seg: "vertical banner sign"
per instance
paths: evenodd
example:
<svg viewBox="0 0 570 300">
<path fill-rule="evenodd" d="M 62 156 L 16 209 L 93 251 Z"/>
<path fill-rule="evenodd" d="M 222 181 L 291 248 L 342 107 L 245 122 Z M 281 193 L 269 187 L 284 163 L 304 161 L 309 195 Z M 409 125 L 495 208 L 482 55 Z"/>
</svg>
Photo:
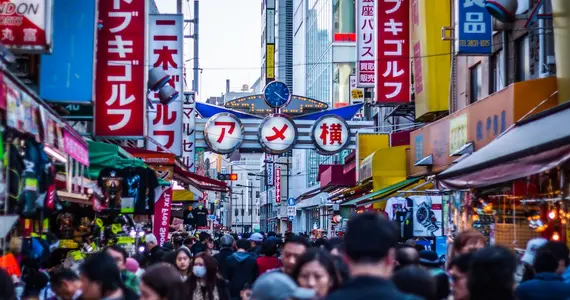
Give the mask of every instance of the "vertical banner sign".
<svg viewBox="0 0 570 300">
<path fill-rule="evenodd" d="M 276 200 L 275 198 L 276 203 L 280 203 L 281 201 L 281 189 L 280 185 L 281 181 L 281 170 L 280 168 L 276 168 L 275 171 L 275 186 Z"/>
<path fill-rule="evenodd" d="M 272 161 L 272 155 L 267 153 L 265 155 L 265 161 L 266 183 L 267 186 L 274 186 L 275 178 L 275 166 L 273 162 Z"/>
<path fill-rule="evenodd" d="M 183 124 L 182 133 L 183 137 L 182 144 L 182 160 L 184 164 L 189 171 L 194 173 L 196 171 L 195 160 L 195 118 L 196 114 L 195 109 L 195 96 L 194 92 L 184 92 L 183 105 Z"/>
<path fill-rule="evenodd" d="M 104 27 L 97 32 L 96 94 L 95 103 L 95 135 L 101 137 L 128 138 L 144 136 L 144 120 L 146 99 L 145 76 L 145 36 L 144 32 L 146 11 L 145 6 L 146 0 L 133 0 L 129 1 L 99 1 L 99 20 Z"/>
<path fill-rule="evenodd" d="M 275 80 L 275 0 L 265 0 L 266 6 L 266 30 L 265 28 L 266 36 L 266 41 L 265 45 L 266 51 L 266 84 L 270 82 Z"/>
<path fill-rule="evenodd" d="M 32 50 L 50 53 L 52 45 L 52 11 L 53 5 L 52 0 L 0 0 L 0 43 L 9 48 Z"/>
<path fill-rule="evenodd" d="M 164 187 L 160 186 L 155 189 L 155 202 L 154 206 L 153 227 L 153 234 L 157 237 L 158 243 L 161 247 L 167 240 L 168 242 L 168 237 L 170 221 L 172 201 L 172 197 L 173 191 L 171 186 Z"/>
<path fill-rule="evenodd" d="M 492 52 L 492 38 L 493 34 L 492 25 L 492 18 L 485 7 L 485 1 L 460 1 L 456 6 L 456 10 L 455 45 L 457 55 L 490 55 Z"/>
<path fill-rule="evenodd" d="M 375 22 L 374 5 L 376 1 L 385 1 L 383 0 L 356 0 L 356 27 L 357 42 L 357 69 L 356 67 L 357 83 L 358 87 L 374 87 L 375 79 L 375 65 L 374 60 L 376 51 L 374 41 L 374 30 Z"/>
<path fill-rule="evenodd" d="M 151 67 L 159 67 L 172 77 L 169 84 L 181 95 L 183 94 L 183 15 L 179 14 L 154 14 L 149 17 L 150 27 L 150 40 L 149 51 Z M 154 109 L 149 111 L 148 116 L 148 135 L 162 145 L 162 146 L 178 156 L 182 156 L 182 145 L 183 141 L 182 126 L 183 118 L 182 113 L 183 99 L 179 98 L 168 105 L 156 104 Z M 158 93 L 151 93 L 150 97 L 151 101 L 155 103 L 159 102 L 158 97 Z M 159 150 L 158 146 L 153 143 L 147 143 L 149 150 L 155 151 Z"/>
<path fill-rule="evenodd" d="M 410 43 L 409 39 L 410 29 L 410 9 L 409 0 L 377 0 L 375 7 L 376 17 L 375 37 L 376 49 L 375 62 L 376 80 L 375 85 L 376 101 L 380 103 L 406 103 L 410 102 L 410 61 L 409 57 L 410 49 Z"/>
</svg>

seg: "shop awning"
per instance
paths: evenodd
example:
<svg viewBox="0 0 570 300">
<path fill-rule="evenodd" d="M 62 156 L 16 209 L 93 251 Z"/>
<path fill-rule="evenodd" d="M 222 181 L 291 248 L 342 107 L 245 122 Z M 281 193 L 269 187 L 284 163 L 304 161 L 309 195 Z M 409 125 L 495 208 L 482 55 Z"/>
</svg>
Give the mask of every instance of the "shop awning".
<svg viewBox="0 0 570 300">
<path fill-rule="evenodd" d="M 173 193 L 173 198 L 172 196 L 173 201 L 177 202 L 190 201 L 194 201 L 194 193 L 185 189 L 180 189 L 182 190 L 174 190 Z"/>
<path fill-rule="evenodd" d="M 570 158 L 570 131 L 566 125 L 570 119 L 570 101 L 549 110 L 542 112 L 517 123 L 512 129 L 507 131 L 492 142 L 451 167 L 437 176 L 445 185 L 455 188 L 467 188 L 487 186 L 509 181 L 553 169 Z"/>
<path fill-rule="evenodd" d="M 386 187 L 372 192 L 368 194 L 364 195 L 341 204 L 341 206 L 354 206 L 358 205 L 362 201 L 364 201 L 368 199 L 372 199 L 379 198 L 397 191 L 401 189 L 406 188 L 412 185 L 417 183 L 421 178 L 414 178 L 412 179 L 408 179 Z"/>
<path fill-rule="evenodd" d="M 175 178 L 184 182 L 185 183 L 190 184 L 199 189 L 204 190 L 218 192 L 229 192 L 229 187 L 222 181 L 213 179 L 185 170 L 178 166 L 175 166 L 174 169 L 175 174 Z"/>
<path fill-rule="evenodd" d="M 387 200 L 393 197 L 406 195 L 411 194 L 423 193 L 428 192 L 427 190 L 433 189 L 434 185 L 433 181 L 420 180 L 415 183 L 392 191 L 393 192 L 386 193 L 360 202 L 357 206 L 368 205 L 379 203 L 378 207 L 374 207 L 384 210 Z"/>
<path fill-rule="evenodd" d="M 146 167 L 145 163 L 139 159 L 134 158 L 118 145 L 99 142 L 89 141 L 88 145 L 90 166 L 86 175 L 88 177 L 96 180 L 101 170 L 108 167 Z"/>
</svg>

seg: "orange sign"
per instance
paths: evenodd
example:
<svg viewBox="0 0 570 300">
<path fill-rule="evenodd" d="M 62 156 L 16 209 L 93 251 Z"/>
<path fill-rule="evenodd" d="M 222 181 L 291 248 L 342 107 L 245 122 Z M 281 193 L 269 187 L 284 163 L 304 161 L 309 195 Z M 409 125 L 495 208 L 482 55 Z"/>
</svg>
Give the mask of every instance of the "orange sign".
<svg viewBox="0 0 570 300">
<path fill-rule="evenodd" d="M 18 263 L 16 259 L 13 254 L 8 254 L 1 257 L 0 258 L 0 268 L 4 269 L 10 275 L 15 275 L 18 277 L 22 276 L 21 275 L 21 271 Z"/>
<path fill-rule="evenodd" d="M 173 179 L 174 174 L 175 156 L 174 154 L 166 153 L 161 153 L 157 152 L 155 153 L 141 152 L 139 153 L 133 153 L 133 156 L 143 160 L 148 166 L 156 171 L 157 177 L 166 181 L 171 182 Z"/>
</svg>

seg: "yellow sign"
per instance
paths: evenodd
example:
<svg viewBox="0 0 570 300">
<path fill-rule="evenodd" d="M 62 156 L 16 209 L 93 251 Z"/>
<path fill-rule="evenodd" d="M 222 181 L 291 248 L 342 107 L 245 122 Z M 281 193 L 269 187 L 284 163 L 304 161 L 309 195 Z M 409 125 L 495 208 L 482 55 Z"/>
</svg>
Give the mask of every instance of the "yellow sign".
<svg viewBox="0 0 570 300">
<path fill-rule="evenodd" d="M 73 258 L 74 261 L 79 261 L 83 259 L 84 257 L 83 253 L 81 251 L 77 250 L 78 251 L 72 251 L 68 254 Z"/>
<path fill-rule="evenodd" d="M 111 229 L 111 231 L 115 234 L 117 234 L 123 230 L 121 224 L 115 223 L 116 224 L 112 224 Z"/>
<path fill-rule="evenodd" d="M 362 100 L 364 98 L 364 94 L 363 89 L 353 89 L 352 92 L 351 91 L 353 101 L 356 100 Z"/>
<path fill-rule="evenodd" d="M 120 236 L 122 237 L 118 237 L 117 241 L 117 245 L 128 245 L 135 244 L 135 239 L 129 236 Z"/>
<path fill-rule="evenodd" d="M 463 114 L 450 120 L 449 146 L 449 151 L 450 155 L 466 144 L 467 144 L 468 124 L 468 119 L 467 114 Z"/>
<path fill-rule="evenodd" d="M 269 78 L 274 79 L 275 77 L 275 45 L 271 44 L 267 44 L 266 47 L 266 78 Z"/>
<path fill-rule="evenodd" d="M 59 248 L 70 249 L 75 249 L 79 247 L 79 244 L 72 240 L 68 239 L 62 239 L 64 240 L 60 240 Z"/>
</svg>

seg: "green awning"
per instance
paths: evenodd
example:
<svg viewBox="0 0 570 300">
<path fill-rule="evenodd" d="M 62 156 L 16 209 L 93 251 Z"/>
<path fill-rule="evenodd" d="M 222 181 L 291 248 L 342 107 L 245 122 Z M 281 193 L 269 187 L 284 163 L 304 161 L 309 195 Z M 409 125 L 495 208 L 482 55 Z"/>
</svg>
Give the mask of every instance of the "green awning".
<svg viewBox="0 0 570 300">
<path fill-rule="evenodd" d="M 346 202 L 341 204 L 341 206 L 356 206 L 360 202 L 364 200 L 377 198 L 381 198 L 381 197 L 392 193 L 398 190 L 414 184 L 418 182 L 421 178 L 414 178 L 405 180 L 384 188 L 364 195 L 352 200 Z"/>
</svg>

